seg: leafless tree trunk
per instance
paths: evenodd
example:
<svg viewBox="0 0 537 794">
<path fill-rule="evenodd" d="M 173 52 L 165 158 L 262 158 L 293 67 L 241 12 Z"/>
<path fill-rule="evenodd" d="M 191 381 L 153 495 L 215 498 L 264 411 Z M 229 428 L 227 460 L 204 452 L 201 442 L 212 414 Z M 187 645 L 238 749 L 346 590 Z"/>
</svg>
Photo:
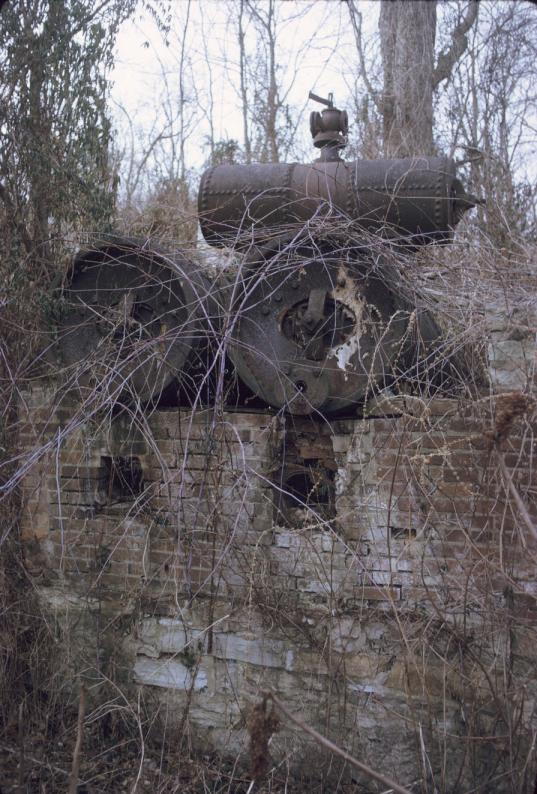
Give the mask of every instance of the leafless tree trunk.
<svg viewBox="0 0 537 794">
<path fill-rule="evenodd" d="M 45 261 L 49 259 L 49 197 L 50 174 L 49 161 L 48 157 L 36 157 L 34 162 L 33 177 L 30 186 L 30 198 L 33 214 L 33 237 L 39 258 Z M 33 141 L 41 143 L 50 137 L 50 125 L 46 117 L 42 94 L 45 78 L 44 71 L 42 35 L 33 36 L 32 60 L 30 66 L 30 128 Z"/>
<path fill-rule="evenodd" d="M 216 141 L 214 119 L 214 107 L 215 107 L 213 86 L 214 84 L 213 66 L 209 51 L 208 36 L 206 29 L 206 25 L 203 14 L 201 17 L 201 34 L 204 52 L 204 60 L 208 75 L 207 90 L 207 107 L 203 107 L 203 112 L 207 120 L 209 128 L 208 144 L 211 162 L 213 161 L 215 154 L 215 147 Z"/>
<path fill-rule="evenodd" d="M 384 149 L 386 156 L 406 157 L 415 154 L 433 154 L 433 79 L 436 24 L 436 0 L 417 0 L 413 2 L 393 1 L 381 3 L 379 26 L 384 79 L 383 104 L 383 127 Z"/>
<path fill-rule="evenodd" d="M 278 97 L 278 90 L 276 78 L 276 69 L 274 4 L 274 0 L 270 0 L 267 12 L 267 20 L 266 27 L 269 50 L 269 83 L 267 101 L 266 130 L 271 162 L 279 162 L 279 155 L 277 137 L 277 113 L 280 105 Z"/>
<path fill-rule="evenodd" d="M 279 94 L 276 70 L 276 25 L 275 0 L 261 3 L 257 0 L 246 0 L 248 10 L 258 29 L 260 44 L 264 51 L 263 56 L 258 65 L 259 69 L 258 76 L 262 78 L 262 84 L 255 87 L 255 112 L 258 116 L 257 121 L 261 135 L 261 150 L 259 160 L 267 162 L 279 162 L 279 140 L 278 117 L 282 104 Z"/>
<path fill-rule="evenodd" d="M 187 0 L 186 18 L 181 43 L 181 47 L 179 65 L 180 110 L 179 121 L 179 146 L 180 180 L 184 183 L 186 179 L 185 144 L 186 135 L 185 132 L 185 115 L 184 111 L 185 101 L 184 73 L 185 57 L 185 53 L 190 15 L 191 5 L 191 0 Z"/>
<path fill-rule="evenodd" d="M 246 57 L 244 20 L 244 0 L 240 0 L 238 23 L 239 57 L 240 89 L 242 112 L 244 154 L 246 163 L 251 163 L 252 157 L 251 143 L 249 132 L 248 116 L 249 108 L 247 88 L 246 65 L 247 55 Z"/>
<path fill-rule="evenodd" d="M 361 15 L 351 0 L 347 0 L 358 52 L 360 73 L 367 91 L 372 98 L 383 123 L 383 153 L 389 157 L 403 157 L 422 154 L 433 154 L 435 150 L 433 130 L 433 98 L 435 89 L 445 80 L 449 79 L 456 64 L 467 48 L 467 34 L 477 18 L 478 5 L 476 0 L 470 0 L 465 13 L 459 19 L 450 37 L 448 46 L 441 52 L 435 66 L 435 49 L 437 18 L 437 0 L 382 0 L 379 21 L 380 45 L 383 76 L 383 84 L 381 88 L 374 87 L 367 70 L 362 39 Z"/>
</svg>

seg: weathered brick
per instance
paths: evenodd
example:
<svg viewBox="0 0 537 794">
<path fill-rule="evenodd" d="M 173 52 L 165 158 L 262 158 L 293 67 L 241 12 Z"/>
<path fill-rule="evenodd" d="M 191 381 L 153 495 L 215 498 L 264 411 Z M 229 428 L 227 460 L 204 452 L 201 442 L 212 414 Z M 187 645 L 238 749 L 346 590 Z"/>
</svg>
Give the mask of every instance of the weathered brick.
<svg viewBox="0 0 537 794">
<path fill-rule="evenodd" d="M 456 400 L 434 401 L 407 408 L 401 417 L 333 421 L 333 450 L 329 425 L 319 425 L 318 438 L 311 439 L 313 420 L 305 417 L 286 421 L 286 450 L 296 447 L 299 458 L 323 452 L 338 460 L 336 516 L 324 533 L 297 515 L 296 526 L 274 527 L 271 478 L 284 422 L 268 415 L 230 413 L 209 433 L 215 414 L 208 409 L 190 418 L 188 410 L 154 411 L 148 419 L 154 442 L 164 459 L 163 466 L 152 450 L 143 461 L 145 482 L 151 488 L 131 504 L 94 505 L 101 454 L 110 454 L 107 434 L 93 428 L 88 436 L 79 431 L 59 450 L 60 481 L 51 463 L 44 461 L 34 468 L 24 484 L 27 503 L 23 521 L 24 536 L 37 548 L 31 570 L 62 570 L 66 589 L 100 593 L 114 615 L 141 602 L 150 614 L 191 617 L 198 632 L 225 616 L 226 626 L 214 626 L 212 653 L 202 659 L 210 686 L 210 664 L 219 665 L 219 689 L 212 688 L 216 714 L 201 687 L 188 718 L 221 726 L 225 709 L 237 708 L 229 678 L 233 677 L 236 692 L 257 695 L 269 675 L 276 691 L 285 683 L 288 702 L 301 711 L 306 692 L 314 694 L 316 711 L 330 691 L 328 671 L 341 677 L 343 660 L 336 654 L 338 621 L 352 619 L 357 628 L 349 669 L 364 687 L 384 687 L 391 660 L 405 650 L 392 615 L 395 609 L 410 643 L 426 649 L 419 632 L 438 618 L 431 602 L 449 622 L 470 604 L 466 621 L 485 619 L 478 610 L 480 593 L 493 586 L 501 598 L 507 579 L 521 589 L 536 587 L 531 541 L 524 551 L 519 540 L 524 526 L 513 506 L 484 432 L 493 423 L 461 413 Z M 527 456 L 532 446 L 514 434 L 504 443 L 506 464 L 514 470 L 513 481 L 530 508 L 537 475 Z M 337 693 L 347 704 L 351 695 L 365 705 L 370 692 L 350 688 L 348 680 L 337 678 Z M 535 608 L 524 596 L 512 608 L 512 619 L 530 620 Z M 152 663 L 167 663 L 165 644 L 153 643 Z M 35 444 L 34 433 L 26 428 L 23 440 L 30 448 Z M 413 420 L 406 415 L 410 409 L 423 412 Z M 382 666 L 370 663 L 374 654 L 382 658 Z"/>
</svg>

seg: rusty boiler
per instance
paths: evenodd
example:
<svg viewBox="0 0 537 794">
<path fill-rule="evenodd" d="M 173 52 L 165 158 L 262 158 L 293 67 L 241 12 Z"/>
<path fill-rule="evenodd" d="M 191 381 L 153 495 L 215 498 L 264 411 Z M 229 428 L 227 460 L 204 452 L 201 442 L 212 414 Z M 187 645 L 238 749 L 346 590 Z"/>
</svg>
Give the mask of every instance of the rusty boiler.
<svg viewBox="0 0 537 794">
<path fill-rule="evenodd" d="M 310 95 L 327 106 L 321 113 L 312 112 L 310 124 L 314 145 L 320 149 L 320 157 L 311 164 L 281 164 L 221 165 L 205 171 L 200 182 L 198 205 L 201 230 L 206 242 L 215 247 L 231 247 L 243 253 L 242 267 L 222 288 L 221 310 L 231 338 L 229 353 L 240 378 L 269 405 L 296 414 L 334 414 L 366 400 L 381 386 L 401 376 L 407 368 L 425 362 L 440 331 L 426 312 L 418 312 L 399 287 L 397 273 L 378 245 L 371 246 L 371 234 L 389 244 L 409 249 L 424 244 L 451 241 L 455 225 L 475 202 L 456 177 L 454 161 L 440 157 L 345 162 L 340 155 L 347 136 L 347 114 L 334 107 L 332 101 Z"/>
<path fill-rule="evenodd" d="M 75 257 L 67 287 L 63 290 L 57 347 L 59 363 L 81 399 L 153 405 L 170 385 L 183 384 L 197 406 L 203 383 L 206 404 L 212 400 L 207 372 L 216 373 L 214 350 L 226 351 L 241 382 L 266 405 L 295 414 L 325 416 L 353 410 L 384 386 L 424 370 L 433 356 L 440 332 L 428 312 L 419 311 L 403 288 L 387 253 L 436 242 L 448 243 L 460 218 L 476 201 L 464 191 L 451 160 L 440 157 L 347 162 L 340 156 L 347 139 L 348 115 L 333 106 L 333 101 L 310 96 L 325 105 L 324 111 L 311 113 L 310 130 L 320 156 L 313 163 L 220 165 L 203 173 L 199 189 L 199 222 L 204 239 L 213 247 L 230 249 L 236 265 L 210 280 L 202 263 L 193 261 L 184 251 L 166 252 L 144 241 L 115 237 L 101 240 Z"/>
</svg>

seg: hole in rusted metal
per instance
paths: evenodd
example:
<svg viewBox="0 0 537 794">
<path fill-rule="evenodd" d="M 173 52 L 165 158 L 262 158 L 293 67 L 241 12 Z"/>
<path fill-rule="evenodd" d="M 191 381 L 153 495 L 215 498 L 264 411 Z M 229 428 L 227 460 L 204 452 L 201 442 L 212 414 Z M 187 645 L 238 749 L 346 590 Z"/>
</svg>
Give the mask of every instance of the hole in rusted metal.
<svg viewBox="0 0 537 794">
<path fill-rule="evenodd" d="M 281 328 L 284 335 L 302 348 L 308 347 L 312 335 L 323 339 L 324 345 L 327 349 L 345 342 L 354 332 L 356 325 L 356 318 L 353 312 L 344 304 L 339 301 L 327 299 L 324 306 L 323 316 L 318 320 L 317 324 L 312 323 L 308 317 L 308 300 L 303 300 L 287 309 L 281 321 Z"/>
</svg>

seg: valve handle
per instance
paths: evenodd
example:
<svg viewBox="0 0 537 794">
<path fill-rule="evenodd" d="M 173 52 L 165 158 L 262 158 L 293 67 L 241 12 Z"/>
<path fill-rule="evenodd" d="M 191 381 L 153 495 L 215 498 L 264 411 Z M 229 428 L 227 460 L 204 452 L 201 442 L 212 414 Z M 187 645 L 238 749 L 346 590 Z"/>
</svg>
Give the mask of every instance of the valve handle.
<svg viewBox="0 0 537 794">
<path fill-rule="evenodd" d="M 323 98 L 310 91 L 309 94 L 309 98 L 329 108 L 333 108 L 334 104 L 333 103 L 333 94 L 331 91 L 328 95 L 328 99 Z"/>
</svg>

